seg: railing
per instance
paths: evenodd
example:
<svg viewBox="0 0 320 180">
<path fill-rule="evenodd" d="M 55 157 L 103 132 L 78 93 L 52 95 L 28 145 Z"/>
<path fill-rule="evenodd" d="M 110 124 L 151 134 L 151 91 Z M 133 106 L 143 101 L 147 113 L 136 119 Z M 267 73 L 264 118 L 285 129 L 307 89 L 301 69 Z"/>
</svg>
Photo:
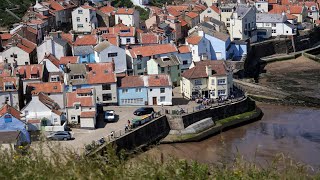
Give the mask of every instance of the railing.
<svg viewBox="0 0 320 180">
<path fill-rule="evenodd" d="M 161 116 L 161 111 L 157 112 L 155 112 L 149 116 L 145 119 L 143 119 L 145 123 L 141 124 L 142 125 L 133 126 L 131 121 L 130 127 L 129 125 L 115 131 L 113 131 L 106 136 L 96 141 L 93 141 L 92 143 L 85 146 L 86 152 L 86 154 L 88 154 L 100 146 L 106 143 L 109 143 L 119 138 L 124 136 L 134 130 L 152 120 Z"/>
</svg>

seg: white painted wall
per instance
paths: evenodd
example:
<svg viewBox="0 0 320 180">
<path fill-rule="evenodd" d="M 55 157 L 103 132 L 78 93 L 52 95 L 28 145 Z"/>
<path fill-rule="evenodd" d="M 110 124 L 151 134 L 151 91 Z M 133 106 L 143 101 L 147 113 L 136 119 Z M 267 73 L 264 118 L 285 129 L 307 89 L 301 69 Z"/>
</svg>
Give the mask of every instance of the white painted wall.
<svg viewBox="0 0 320 180">
<path fill-rule="evenodd" d="M 72 20 L 73 30 L 77 32 L 90 32 L 97 27 L 97 24 L 96 11 L 88 9 L 85 9 L 81 7 L 79 7 L 72 11 Z M 82 10 L 83 14 L 79 14 L 79 10 Z M 83 25 L 83 27 L 78 27 L 79 23 Z M 77 22 L 77 18 L 80 18 L 79 22 L 78 20 Z"/>
<path fill-rule="evenodd" d="M 255 1 L 255 6 L 258 12 L 268 12 L 268 2 L 266 1 L 257 1 L 256 3 Z"/>
<path fill-rule="evenodd" d="M 8 104 L 13 106 L 14 108 L 19 109 L 19 96 L 18 91 L 3 91 L 1 92 L 0 93 L 0 106 L 4 105 L 6 101 L 7 97 L 9 99 Z M 9 97 L 11 96 L 12 98 Z M 12 103 L 11 101 L 12 99 Z"/>
<path fill-rule="evenodd" d="M 115 71 L 116 73 L 125 72 L 127 69 L 126 53 L 124 49 L 118 47 L 113 45 L 112 45 L 100 52 L 96 52 L 95 50 L 95 59 L 97 63 L 104 62 L 112 62 L 112 59 L 114 59 L 115 65 Z M 115 57 L 108 57 L 109 52 L 110 53 L 117 53 L 117 56 Z"/>
<path fill-rule="evenodd" d="M 201 13 L 200 14 L 200 22 L 203 22 L 204 21 L 204 17 L 211 17 L 215 19 L 220 21 L 221 20 L 220 16 L 221 15 L 217 13 L 211 8 L 209 6 L 206 10 Z"/>
<path fill-rule="evenodd" d="M 15 46 L 13 46 L 7 49 L 8 50 L 3 51 L 2 56 L 2 62 L 4 62 L 6 58 L 7 59 L 7 63 L 10 63 L 13 68 L 14 58 L 15 57 L 10 57 L 14 54 L 18 55 L 16 56 L 18 57 L 14 59 L 17 61 L 17 65 L 23 65 L 30 64 L 30 58 L 28 53 L 19 48 Z"/>
<path fill-rule="evenodd" d="M 153 97 L 156 97 L 157 99 L 157 105 L 172 105 L 172 87 L 148 87 L 148 104 L 150 105 L 154 105 L 153 102 Z M 165 101 L 161 102 L 160 103 L 160 99 L 163 95 L 165 97 Z M 165 93 L 160 93 L 160 88 L 165 88 Z"/>
<path fill-rule="evenodd" d="M 44 57 L 46 52 L 48 55 L 49 53 L 54 55 L 56 58 L 60 59 L 62 57 L 66 56 L 66 48 L 65 48 L 59 44 L 55 42 L 49 37 L 50 38 L 46 38 L 41 45 L 37 47 L 37 54 L 38 62 L 42 60 Z"/>
<path fill-rule="evenodd" d="M 122 23 L 128 26 L 132 26 L 138 28 L 139 28 L 140 16 L 138 11 L 136 9 L 133 15 L 127 14 L 115 14 L 115 24 L 119 24 L 119 18 L 122 22 Z"/>
</svg>

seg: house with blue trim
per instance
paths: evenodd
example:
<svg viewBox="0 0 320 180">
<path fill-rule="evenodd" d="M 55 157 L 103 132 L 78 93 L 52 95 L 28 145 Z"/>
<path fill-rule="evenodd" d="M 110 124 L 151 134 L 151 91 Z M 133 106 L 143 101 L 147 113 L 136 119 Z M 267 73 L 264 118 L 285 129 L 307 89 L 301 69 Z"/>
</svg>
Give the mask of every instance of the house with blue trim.
<svg viewBox="0 0 320 180">
<path fill-rule="evenodd" d="M 21 137 L 20 137 L 22 142 L 30 143 L 31 142 L 29 133 L 28 132 L 26 128 L 28 128 L 27 127 L 26 123 L 21 120 L 21 112 L 17 110 L 11 106 L 7 104 L 5 104 L 0 110 L 0 132 L 5 132 L 20 131 L 21 133 Z"/>
<path fill-rule="evenodd" d="M 144 76 L 140 75 L 142 76 L 127 76 L 121 79 L 121 82 L 119 87 L 118 88 L 118 102 L 119 106 L 135 105 L 140 106 L 149 104 L 148 103 L 148 91 L 146 85 L 145 87 L 145 82 L 148 76 Z"/>
<path fill-rule="evenodd" d="M 73 55 L 75 56 L 79 56 L 79 63 L 95 63 L 94 46 L 96 46 L 98 43 L 98 37 L 95 35 L 82 35 L 77 37 L 74 43 L 73 50 Z"/>
</svg>

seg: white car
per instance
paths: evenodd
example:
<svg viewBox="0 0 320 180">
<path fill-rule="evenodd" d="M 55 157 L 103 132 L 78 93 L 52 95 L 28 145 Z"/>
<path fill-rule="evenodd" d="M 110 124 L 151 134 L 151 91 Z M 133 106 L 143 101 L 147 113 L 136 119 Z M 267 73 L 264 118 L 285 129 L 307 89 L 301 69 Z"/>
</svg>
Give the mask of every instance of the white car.
<svg viewBox="0 0 320 180">
<path fill-rule="evenodd" d="M 110 121 L 112 122 L 115 121 L 115 111 L 113 110 L 109 110 L 105 111 L 105 118 L 104 116 L 105 121 L 111 122 Z"/>
</svg>

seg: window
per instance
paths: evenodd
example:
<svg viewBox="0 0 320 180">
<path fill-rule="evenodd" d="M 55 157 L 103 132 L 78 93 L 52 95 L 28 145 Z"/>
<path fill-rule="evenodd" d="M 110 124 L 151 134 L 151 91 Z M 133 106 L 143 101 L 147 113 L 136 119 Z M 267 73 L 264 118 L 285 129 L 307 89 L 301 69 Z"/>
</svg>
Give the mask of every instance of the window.
<svg viewBox="0 0 320 180">
<path fill-rule="evenodd" d="M 142 68 L 141 64 L 137 64 L 137 69 L 139 70 L 143 69 Z"/>
<path fill-rule="evenodd" d="M 225 90 L 218 90 L 218 96 L 223 95 L 225 95 Z"/>
<path fill-rule="evenodd" d="M 230 21 L 230 18 L 228 18 L 225 20 Z"/>
<path fill-rule="evenodd" d="M 285 32 L 288 33 L 288 31 Z"/>
<path fill-rule="evenodd" d="M 80 105 L 75 105 L 75 109 L 80 109 Z"/>
<path fill-rule="evenodd" d="M 179 64 L 177 67 L 178 71 L 180 68 Z"/>
<path fill-rule="evenodd" d="M 202 85 L 202 81 L 200 80 L 195 80 L 195 85 Z"/>
<path fill-rule="evenodd" d="M 165 68 L 163 67 L 161 67 L 161 73 L 164 73 L 165 72 Z"/>
<path fill-rule="evenodd" d="M 88 22 L 88 18 L 85 18 L 85 21 Z"/>
<path fill-rule="evenodd" d="M 130 38 L 126 38 L 126 43 L 130 43 L 131 42 Z"/>
<path fill-rule="evenodd" d="M 213 79 L 211 79 L 211 85 L 215 85 L 215 80 Z"/>
<path fill-rule="evenodd" d="M 83 24 L 78 24 L 77 27 L 79 28 L 83 28 Z"/>
<path fill-rule="evenodd" d="M 265 26 L 268 27 L 270 26 L 270 23 L 265 23 Z"/>
<path fill-rule="evenodd" d="M 25 110 L 25 116 L 29 115 L 29 111 Z"/>
<path fill-rule="evenodd" d="M 111 85 L 109 84 L 103 84 L 102 86 L 102 90 L 111 90 Z"/>
<path fill-rule="evenodd" d="M 75 116 L 71 116 L 71 120 L 75 120 L 77 118 Z"/>
<path fill-rule="evenodd" d="M 211 13 L 211 10 L 208 10 L 207 13 Z"/>
<path fill-rule="evenodd" d="M 60 77 L 58 76 L 52 76 L 51 78 L 51 82 L 56 82 L 60 81 Z"/>
<path fill-rule="evenodd" d="M 140 88 L 136 88 L 136 92 L 142 92 L 142 89 Z"/>
<path fill-rule="evenodd" d="M 212 90 L 210 91 L 212 96 L 215 96 L 215 92 L 216 91 Z"/>
<path fill-rule="evenodd" d="M 36 74 L 31 74 L 31 78 L 38 78 L 38 75 Z"/>
<path fill-rule="evenodd" d="M 183 65 L 187 65 L 188 63 L 187 59 L 186 61 L 185 59 L 183 62 Z"/>
<path fill-rule="evenodd" d="M 112 100 L 112 94 L 110 93 L 106 94 L 101 95 L 103 96 L 103 101 L 108 101 Z"/>
<path fill-rule="evenodd" d="M 153 89 L 150 89 L 151 92 Z"/>
<path fill-rule="evenodd" d="M 226 83 L 225 79 L 218 79 L 218 85 L 225 85 Z"/>
<path fill-rule="evenodd" d="M 80 22 L 80 17 L 77 17 L 77 22 Z"/>
<path fill-rule="evenodd" d="M 272 27 L 276 27 L 276 23 L 272 23 Z"/>
<path fill-rule="evenodd" d="M 82 10 L 78 10 L 78 14 L 83 14 L 83 11 Z"/>
<path fill-rule="evenodd" d="M 276 33 L 276 29 L 272 29 L 272 33 Z"/>
<path fill-rule="evenodd" d="M 165 88 L 160 88 L 160 93 L 165 93 Z"/>
<path fill-rule="evenodd" d="M 165 96 L 160 96 L 160 102 L 165 102 Z"/>
<path fill-rule="evenodd" d="M 128 93 L 128 89 L 122 89 L 122 92 L 123 94 Z"/>
<path fill-rule="evenodd" d="M 117 53 L 108 53 L 108 57 L 117 57 Z"/>
<path fill-rule="evenodd" d="M 12 53 L 14 54 L 10 55 L 10 57 L 15 58 L 17 58 L 17 54 Z"/>
<path fill-rule="evenodd" d="M 230 23 L 226 23 L 226 26 L 229 27 L 230 27 Z"/>
<path fill-rule="evenodd" d="M 258 4 L 258 8 L 261 8 L 261 6 L 262 5 Z"/>
<path fill-rule="evenodd" d="M 310 12 L 309 15 L 312 16 L 312 12 Z"/>
</svg>

